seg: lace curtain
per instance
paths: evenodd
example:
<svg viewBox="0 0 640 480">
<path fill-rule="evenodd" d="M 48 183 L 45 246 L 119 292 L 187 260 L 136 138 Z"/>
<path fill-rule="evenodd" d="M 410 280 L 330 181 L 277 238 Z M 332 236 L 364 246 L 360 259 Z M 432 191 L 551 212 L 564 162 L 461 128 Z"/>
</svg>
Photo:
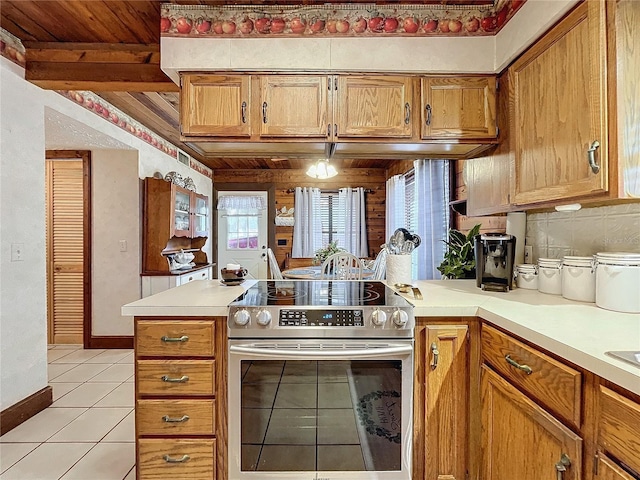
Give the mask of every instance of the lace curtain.
<svg viewBox="0 0 640 480">
<path fill-rule="evenodd" d="M 322 226 L 320 214 L 320 190 L 317 188 L 305 187 L 296 187 L 295 192 L 295 201 L 292 257 L 296 258 L 313 257 L 316 250 L 322 246 Z"/>
<path fill-rule="evenodd" d="M 217 208 L 219 210 L 265 210 L 267 207 L 264 197 L 258 196 L 248 196 L 235 195 L 231 196 L 219 196 Z"/>
<path fill-rule="evenodd" d="M 442 277 L 436 267 L 442 262 L 446 249 L 446 244 L 442 241 L 447 238 L 449 222 L 449 208 L 448 203 L 450 198 L 449 175 L 449 160 L 415 160 L 414 165 L 414 182 L 416 205 L 415 211 L 418 212 L 416 233 L 422 238 L 422 244 L 416 250 L 417 279 L 438 279 Z"/>
<path fill-rule="evenodd" d="M 350 252 L 359 257 L 368 257 L 368 247 L 366 217 L 365 195 L 363 186 L 355 188 L 343 188 L 339 189 L 338 202 L 338 209 L 339 213 L 344 219 L 344 230 L 338 234 L 338 245 Z"/>
</svg>

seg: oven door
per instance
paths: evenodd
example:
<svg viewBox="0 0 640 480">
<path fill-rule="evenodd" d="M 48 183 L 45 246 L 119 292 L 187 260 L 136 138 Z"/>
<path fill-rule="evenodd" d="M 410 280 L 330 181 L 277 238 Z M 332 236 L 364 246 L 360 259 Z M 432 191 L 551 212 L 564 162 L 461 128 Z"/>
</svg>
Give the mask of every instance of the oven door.
<svg viewBox="0 0 640 480">
<path fill-rule="evenodd" d="M 300 480 L 411 480 L 413 369 L 413 340 L 300 340 L 231 340 L 229 350 L 229 480 L 295 479 Z"/>
</svg>

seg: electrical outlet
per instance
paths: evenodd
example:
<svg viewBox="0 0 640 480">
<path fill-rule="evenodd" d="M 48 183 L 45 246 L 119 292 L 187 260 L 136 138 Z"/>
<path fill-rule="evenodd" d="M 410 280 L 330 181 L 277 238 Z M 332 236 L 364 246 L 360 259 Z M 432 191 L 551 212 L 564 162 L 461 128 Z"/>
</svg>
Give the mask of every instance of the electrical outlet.
<svg viewBox="0 0 640 480">
<path fill-rule="evenodd" d="M 525 244 L 524 251 L 524 259 L 525 263 L 529 264 L 533 262 L 532 246 L 526 245 Z"/>
<path fill-rule="evenodd" d="M 23 243 L 12 243 L 11 246 L 11 260 L 12 262 L 23 261 L 24 245 Z"/>
<path fill-rule="evenodd" d="M 120 252 L 126 252 L 127 250 L 127 241 L 125 240 L 119 240 L 119 246 Z"/>
</svg>

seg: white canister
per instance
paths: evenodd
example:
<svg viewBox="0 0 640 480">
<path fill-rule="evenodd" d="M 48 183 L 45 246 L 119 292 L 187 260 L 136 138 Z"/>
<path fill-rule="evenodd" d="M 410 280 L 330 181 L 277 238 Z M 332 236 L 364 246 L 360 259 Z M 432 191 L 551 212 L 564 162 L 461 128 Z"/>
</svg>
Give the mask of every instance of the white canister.
<svg viewBox="0 0 640 480">
<path fill-rule="evenodd" d="M 561 277 L 562 291 L 562 296 L 567 299 L 585 302 L 595 302 L 596 275 L 595 274 L 595 261 L 594 257 L 565 256 L 562 261 L 562 273 Z"/>
<path fill-rule="evenodd" d="M 609 310 L 628 313 L 640 313 L 640 253 L 623 253 L 605 252 L 596 254 L 596 292 L 595 301 L 597 306 Z"/>
<path fill-rule="evenodd" d="M 520 264 L 515 266 L 515 273 L 516 285 L 518 288 L 536 290 L 538 289 L 538 269 L 537 265 L 531 264 Z"/>
<path fill-rule="evenodd" d="M 562 295 L 561 270 L 562 259 L 539 258 L 538 263 L 538 290 L 542 293 L 557 295 Z"/>
</svg>

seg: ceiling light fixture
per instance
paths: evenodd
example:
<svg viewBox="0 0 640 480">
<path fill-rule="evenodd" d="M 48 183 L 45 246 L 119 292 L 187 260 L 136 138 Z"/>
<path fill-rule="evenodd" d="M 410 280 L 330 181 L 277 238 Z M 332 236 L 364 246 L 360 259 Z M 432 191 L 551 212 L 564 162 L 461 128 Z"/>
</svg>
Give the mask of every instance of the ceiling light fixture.
<svg viewBox="0 0 640 480">
<path fill-rule="evenodd" d="M 328 159 L 321 159 L 316 162 L 312 164 L 306 172 L 308 176 L 318 179 L 326 179 L 331 178 L 337 175 L 338 173 L 334 166 L 330 164 Z"/>
</svg>

